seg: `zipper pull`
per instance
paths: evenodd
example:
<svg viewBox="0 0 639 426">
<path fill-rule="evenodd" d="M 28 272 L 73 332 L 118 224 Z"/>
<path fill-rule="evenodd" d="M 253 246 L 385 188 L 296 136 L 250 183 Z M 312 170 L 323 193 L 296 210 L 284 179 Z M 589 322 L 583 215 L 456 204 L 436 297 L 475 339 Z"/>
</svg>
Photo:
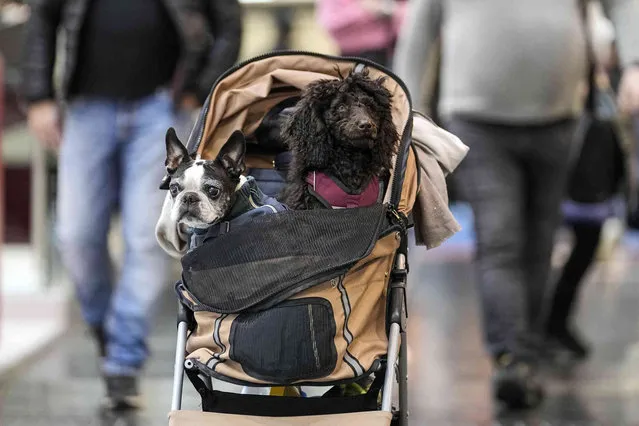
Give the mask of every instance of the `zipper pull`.
<svg viewBox="0 0 639 426">
<path fill-rule="evenodd" d="M 406 216 L 402 213 L 399 212 L 393 205 L 389 205 L 387 210 L 393 223 L 393 219 L 396 224 L 399 225 L 403 233 L 405 234 L 407 230 L 407 220 Z"/>
</svg>

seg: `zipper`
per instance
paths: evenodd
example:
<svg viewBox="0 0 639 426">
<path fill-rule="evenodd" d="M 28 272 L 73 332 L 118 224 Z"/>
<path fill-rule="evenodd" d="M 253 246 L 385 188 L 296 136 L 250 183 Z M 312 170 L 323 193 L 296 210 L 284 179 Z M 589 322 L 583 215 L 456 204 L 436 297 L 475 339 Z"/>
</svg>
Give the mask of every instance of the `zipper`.
<svg viewBox="0 0 639 426">
<path fill-rule="evenodd" d="M 219 83 L 229 75 L 251 63 L 277 56 L 294 56 L 298 55 L 315 57 L 329 60 L 344 61 L 351 61 L 364 64 L 383 72 L 393 79 L 403 90 L 407 98 L 409 105 L 409 116 L 402 131 L 402 138 L 399 144 L 399 148 L 395 164 L 390 203 L 398 206 L 401 195 L 401 185 L 399 185 L 401 179 L 399 171 L 404 164 L 404 160 L 411 141 L 412 121 L 413 112 L 412 107 L 412 100 L 407 87 L 403 81 L 392 71 L 374 62 L 367 59 L 354 56 L 336 56 L 300 50 L 288 50 L 286 51 L 274 51 L 260 55 L 254 57 L 243 61 L 230 68 L 219 76 L 213 85 L 206 100 L 201 115 L 205 118 L 208 113 L 212 94 Z M 198 136 L 196 140 L 194 150 L 198 150 L 203 136 L 204 126 L 204 119 L 202 121 Z"/>
<path fill-rule="evenodd" d="M 405 215 L 397 210 L 392 204 L 387 210 L 387 212 L 391 219 L 391 222 L 393 222 L 400 227 L 403 235 L 405 235 L 408 227 L 407 223 L 407 219 Z"/>
<path fill-rule="evenodd" d="M 193 130 L 197 130 L 197 137 L 194 139 L 192 139 L 192 133 L 189 137 L 189 139 L 187 142 L 187 149 L 190 153 L 195 152 L 198 150 L 203 134 L 207 115 L 210 108 L 212 90 L 207 97 L 204 104 L 203 108 L 200 113 L 200 115 L 196 123 L 196 129 Z M 194 141 L 196 147 L 191 147 L 191 145 Z M 199 160 L 199 154 L 198 157 Z"/>
</svg>

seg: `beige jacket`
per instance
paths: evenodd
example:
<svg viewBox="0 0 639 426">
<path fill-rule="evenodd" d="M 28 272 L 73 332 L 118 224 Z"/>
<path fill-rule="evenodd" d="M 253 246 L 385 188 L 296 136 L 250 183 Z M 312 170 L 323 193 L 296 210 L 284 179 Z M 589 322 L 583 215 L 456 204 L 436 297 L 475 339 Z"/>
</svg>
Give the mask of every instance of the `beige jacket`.
<svg viewBox="0 0 639 426">
<path fill-rule="evenodd" d="M 462 228 L 454 217 L 448 206 L 448 195 L 446 181 L 446 176 L 454 171 L 465 157 L 469 149 L 454 135 L 439 127 L 427 118 L 416 112 L 414 114 L 412 135 L 413 145 L 420 174 L 419 190 L 413 213 L 415 225 L 415 237 L 417 245 L 424 245 L 429 249 L 437 247 Z"/>
</svg>

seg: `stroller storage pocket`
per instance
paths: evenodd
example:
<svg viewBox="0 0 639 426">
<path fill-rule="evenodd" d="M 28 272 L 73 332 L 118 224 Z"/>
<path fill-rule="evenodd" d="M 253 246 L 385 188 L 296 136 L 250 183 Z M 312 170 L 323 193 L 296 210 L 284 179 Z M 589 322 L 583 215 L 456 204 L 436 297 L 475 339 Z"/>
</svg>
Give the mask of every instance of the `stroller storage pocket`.
<svg viewBox="0 0 639 426">
<path fill-rule="evenodd" d="M 231 326 L 230 339 L 230 359 L 241 364 L 245 372 L 252 377 L 269 382 L 288 383 L 303 379 L 312 379 L 327 376 L 334 370 L 338 358 L 334 342 L 336 329 L 332 307 L 328 301 L 320 298 L 305 298 L 282 302 L 269 310 L 258 312 L 249 312 L 238 315 Z"/>
</svg>

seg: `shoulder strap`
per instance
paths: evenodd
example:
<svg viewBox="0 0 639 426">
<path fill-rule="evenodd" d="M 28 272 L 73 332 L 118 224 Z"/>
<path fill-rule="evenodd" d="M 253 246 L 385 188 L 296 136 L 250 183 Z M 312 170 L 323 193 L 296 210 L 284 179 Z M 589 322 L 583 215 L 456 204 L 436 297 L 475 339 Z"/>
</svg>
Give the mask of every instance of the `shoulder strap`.
<svg viewBox="0 0 639 426">
<path fill-rule="evenodd" d="M 585 106 L 588 111 L 593 112 L 595 109 L 595 95 L 597 88 L 595 80 L 596 72 L 596 60 L 593 41 L 589 23 L 588 20 L 589 14 L 588 9 L 590 0 L 579 0 L 580 13 L 582 20 L 587 52 L 586 53 L 587 60 L 588 92 Z"/>
</svg>

